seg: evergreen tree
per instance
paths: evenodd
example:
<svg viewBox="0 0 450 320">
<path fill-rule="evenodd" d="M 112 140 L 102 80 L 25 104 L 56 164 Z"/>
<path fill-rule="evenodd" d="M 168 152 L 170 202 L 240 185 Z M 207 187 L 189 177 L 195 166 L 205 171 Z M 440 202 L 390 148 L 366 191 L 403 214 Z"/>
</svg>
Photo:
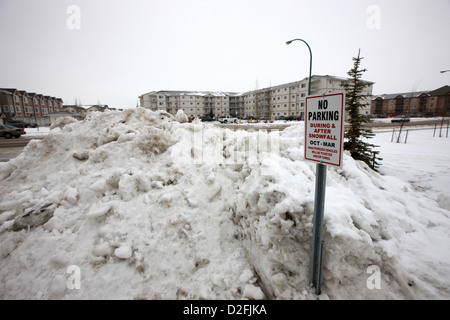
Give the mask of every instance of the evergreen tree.
<svg viewBox="0 0 450 320">
<path fill-rule="evenodd" d="M 345 135 L 344 149 L 349 151 L 353 159 L 363 161 L 371 168 L 376 171 L 377 171 L 379 165 L 378 160 L 382 160 L 382 158 L 376 158 L 380 151 L 372 151 L 373 148 L 378 146 L 369 143 L 365 141 L 375 136 L 370 128 L 363 128 L 362 124 L 365 123 L 370 122 L 370 118 L 366 117 L 360 113 L 360 109 L 364 107 L 362 100 L 371 96 L 370 94 L 363 94 L 363 90 L 370 84 L 361 80 L 362 74 L 368 70 L 366 69 L 360 69 L 361 60 L 364 59 L 360 55 L 360 49 L 358 52 L 358 56 L 353 58 L 354 64 L 353 68 L 347 73 L 350 76 L 351 80 L 343 85 L 346 91 L 346 111 L 349 117 L 348 121 L 350 126 Z"/>
</svg>

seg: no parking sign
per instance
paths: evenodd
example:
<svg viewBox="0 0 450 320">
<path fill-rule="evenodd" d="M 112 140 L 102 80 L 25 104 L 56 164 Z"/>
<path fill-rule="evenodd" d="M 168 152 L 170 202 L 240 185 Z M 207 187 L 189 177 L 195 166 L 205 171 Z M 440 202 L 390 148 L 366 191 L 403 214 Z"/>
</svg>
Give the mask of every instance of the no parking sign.
<svg viewBox="0 0 450 320">
<path fill-rule="evenodd" d="M 313 239 L 311 273 L 311 285 L 316 288 L 316 294 L 320 294 L 320 285 L 322 258 L 322 243 L 323 223 L 325 200 L 326 178 L 327 164 L 339 167 L 342 165 L 342 157 L 344 134 L 344 93 L 333 94 L 307 97 L 306 102 L 305 136 L 305 159 L 317 162 L 316 167 L 316 178 L 314 210 Z"/>
<path fill-rule="evenodd" d="M 342 156 L 344 136 L 344 108 L 345 96 L 343 92 L 335 94 L 306 97 L 306 104 L 305 133 L 305 159 L 339 167 L 342 165 Z"/>
</svg>

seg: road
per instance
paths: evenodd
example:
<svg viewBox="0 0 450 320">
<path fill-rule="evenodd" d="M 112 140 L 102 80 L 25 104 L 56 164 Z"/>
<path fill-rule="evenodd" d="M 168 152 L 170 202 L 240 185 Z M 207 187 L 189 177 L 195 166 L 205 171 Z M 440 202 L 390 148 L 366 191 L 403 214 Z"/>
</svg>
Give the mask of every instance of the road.
<svg viewBox="0 0 450 320">
<path fill-rule="evenodd" d="M 431 119 L 421 120 L 417 120 L 417 121 L 413 119 L 413 121 L 404 123 L 403 126 L 404 127 L 428 126 L 433 126 L 437 124 L 438 128 L 442 122 L 442 119 L 436 118 L 429 118 Z M 369 123 L 363 124 L 364 127 L 369 127 L 373 129 L 380 128 L 396 128 L 401 126 L 401 123 L 381 122 L 373 122 Z M 448 126 L 447 125 L 450 121 L 448 118 L 444 120 L 444 126 Z"/>
<path fill-rule="evenodd" d="M 294 124 L 298 123 L 298 121 L 288 121 L 284 122 L 270 123 L 264 124 L 266 123 L 249 124 L 245 123 L 237 124 L 226 124 L 216 123 L 214 124 L 221 127 L 228 128 L 234 130 L 266 130 L 270 132 L 270 130 L 277 130 L 281 131 L 287 127 Z M 419 120 L 415 120 L 403 124 L 403 127 L 411 127 L 432 126 L 436 125 L 440 126 L 442 119 L 432 118 L 433 119 Z M 400 128 L 401 123 L 393 123 L 389 122 L 375 122 L 365 123 L 361 126 L 374 129 L 381 128 Z M 444 126 L 446 127 L 450 120 L 450 119 L 444 119 Z M 348 125 L 345 125 L 345 129 L 349 127 Z"/>
<path fill-rule="evenodd" d="M 22 137 L 15 139 L 17 138 L 10 139 L 0 138 L 0 162 L 5 162 L 19 155 L 22 151 L 24 147 L 28 144 L 30 140 L 35 139 L 42 139 L 42 137 L 32 137 L 20 136 Z"/>
</svg>

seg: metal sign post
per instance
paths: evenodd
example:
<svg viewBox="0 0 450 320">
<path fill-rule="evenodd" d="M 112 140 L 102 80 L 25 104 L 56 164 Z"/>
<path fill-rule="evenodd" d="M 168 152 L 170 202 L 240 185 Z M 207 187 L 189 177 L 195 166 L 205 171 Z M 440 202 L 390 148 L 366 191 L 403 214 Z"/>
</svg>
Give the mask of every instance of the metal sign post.
<svg viewBox="0 0 450 320">
<path fill-rule="evenodd" d="M 320 280 L 321 276 L 322 254 L 322 240 L 323 228 L 324 208 L 325 198 L 326 180 L 327 166 L 319 162 L 316 166 L 315 198 L 314 207 L 314 214 L 313 243 L 313 247 L 311 273 L 311 280 L 310 282 L 316 290 L 316 294 L 320 295 Z"/>
<path fill-rule="evenodd" d="M 309 97 L 306 98 L 305 139 L 305 159 L 317 162 L 316 171 L 313 236 L 313 243 L 310 284 L 316 289 L 316 294 L 320 294 L 320 284 L 322 260 L 322 241 L 325 199 L 327 164 L 339 167 L 342 165 L 342 157 L 344 130 L 344 93 Z"/>
</svg>

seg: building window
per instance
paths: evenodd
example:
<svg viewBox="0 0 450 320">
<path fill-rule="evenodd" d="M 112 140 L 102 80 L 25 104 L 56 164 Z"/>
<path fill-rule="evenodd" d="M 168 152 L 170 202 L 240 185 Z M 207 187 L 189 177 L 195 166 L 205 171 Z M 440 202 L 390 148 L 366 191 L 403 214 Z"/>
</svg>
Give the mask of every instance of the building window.
<svg viewBox="0 0 450 320">
<path fill-rule="evenodd" d="M 306 94 L 305 93 L 301 93 L 301 97 L 305 97 Z"/>
<path fill-rule="evenodd" d="M 9 112 L 9 106 L 8 105 L 4 105 L 3 110 L 4 108 L 4 112 Z"/>
<path fill-rule="evenodd" d="M 302 83 L 304 84 L 301 84 L 301 88 L 305 88 L 306 87 L 306 83 Z"/>
</svg>

